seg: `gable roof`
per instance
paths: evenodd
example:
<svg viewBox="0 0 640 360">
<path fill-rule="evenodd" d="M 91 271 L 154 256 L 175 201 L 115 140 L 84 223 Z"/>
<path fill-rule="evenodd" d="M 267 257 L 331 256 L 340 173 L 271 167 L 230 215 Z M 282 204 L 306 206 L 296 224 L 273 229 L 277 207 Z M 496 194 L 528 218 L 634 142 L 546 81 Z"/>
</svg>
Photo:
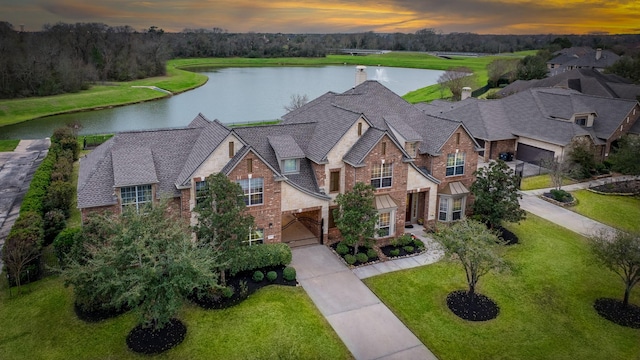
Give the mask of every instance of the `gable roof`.
<svg viewBox="0 0 640 360">
<path fill-rule="evenodd" d="M 635 85 L 629 80 L 613 74 L 604 74 L 594 69 L 581 68 L 559 73 L 553 76 L 542 79 L 537 79 L 526 81 L 518 80 L 507 86 L 498 92 L 500 96 L 504 97 L 532 88 L 538 88 L 555 87 L 575 90 L 584 94 L 614 98 L 620 98 L 634 100 L 640 95 L 640 85 Z"/>
<path fill-rule="evenodd" d="M 114 186 L 118 187 L 158 183 L 158 179 L 151 149 L 144 147 L 139 147 L 134 145 L 116 149 L 111 152 L 114 178 Z"/>
<path fill-rule="evenodd" d="M 563 146 L 567 144 L 576 136 L 591 136 L 597 144 L 610 137 L 613 132 L 635 105 L 635 101 L 630 100 L 600 97 L 581 94 L 577 91 L 557 88 L 534 88 L 497 100 L 488 100 L 468 99 L 461 105 L 452 109 L 444 108 L 441 112 L 442 116 L 462 121 L 477 138 L 490 141 L 512 139 L 518 136 L 533 138 Z M 595 119 L 592 127 L 584 127 L 570 121 L 575 114 L 595 114 Z"/>
</svg>

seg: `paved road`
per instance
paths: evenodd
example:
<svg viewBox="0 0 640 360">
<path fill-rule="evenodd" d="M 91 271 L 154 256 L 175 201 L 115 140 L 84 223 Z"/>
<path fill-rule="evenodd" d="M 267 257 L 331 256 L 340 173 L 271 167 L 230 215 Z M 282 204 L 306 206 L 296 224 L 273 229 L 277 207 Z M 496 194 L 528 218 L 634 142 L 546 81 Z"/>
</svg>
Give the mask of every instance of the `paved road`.
<svg viewBox="0 0 640 360">
<path fill-rule="evenodd" d="M 436 358 L 404 324 L 362 283 L 355 274 L 332 253 L 325 245 L 313 245 L 304 247 L 294 248 L 292 265 L 296 268 L 299 282 L 356 359 L 423 359 L 428 360 Z"/>
<path fill-rule="evenodd" d="M 47 154 L 50 143 L 49 139 L 41 139 L 37 140 L 21 140 L 17 148 L 12 152 L 0 152 L 0 250 L 5 240 L 18 215 L 22 200 L 28 188 L 34 172 Z M 0 259 L 0 269 L 2 264 Z"/>
</svg>

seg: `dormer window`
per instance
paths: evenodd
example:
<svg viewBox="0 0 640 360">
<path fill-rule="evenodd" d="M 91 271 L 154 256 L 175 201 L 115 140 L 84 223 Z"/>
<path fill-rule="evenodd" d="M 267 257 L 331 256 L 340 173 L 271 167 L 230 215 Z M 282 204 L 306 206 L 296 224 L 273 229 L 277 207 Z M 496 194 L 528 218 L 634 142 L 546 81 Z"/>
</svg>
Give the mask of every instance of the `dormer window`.
<svg viewBox="0 0 640 360">
<path fill-rule="evenodd" d="M 575 121 L 576 124 L 580 126 L 586 126 L 588 122 L 588 117 L 586 116 L 576 116 Z"/>
<path fill-rule="evenodd" d="M 282 170 L 284 174 L 286 174 L 299 173 L 300 169 L 299 163 L 300 165 L 300 163 L 299 159 L 285 159 L 287 160 L 282 160 Z"/>
<path fill-rule="evenodd" d="M 417 157 L 418 142 L 406 142 L 405 145 L 405 149 L 408 154 L 413 158 Z"/>
</svg>

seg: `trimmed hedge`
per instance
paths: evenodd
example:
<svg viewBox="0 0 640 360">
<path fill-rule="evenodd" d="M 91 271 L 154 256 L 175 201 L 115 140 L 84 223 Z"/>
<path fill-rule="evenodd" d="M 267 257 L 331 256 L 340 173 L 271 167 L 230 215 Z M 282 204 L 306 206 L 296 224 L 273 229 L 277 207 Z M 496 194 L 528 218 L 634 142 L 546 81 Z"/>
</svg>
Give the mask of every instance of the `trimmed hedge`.
<svg viewBox="0 0 640 360">
<path fill-rule="evenodd" d="M 286 266 L 291 262 L 292 258 L 291 250 L 287 244 L 280 243 L 274 244 L 265 244 L 250 246 L 246 246 L 236 249 L 228 268 L 229 271 L 232 276 L 240 272 L 275 266 Z"/>
<path fill-rule="evenodd" d="M 26 193 L 21 205 L 20 214 L 31 211 L 38 213 L 42 217 L 44 213 L 43 210 L 44 208 L 43 203 L 49 186 L 51 182 L 51 175 L 56 162 L 56 153 L 50 150 L 34 174 L 29 188 Z"/>
<path fill-rule="evenodd" d="M 291 267 L 292 266 L 287 266 L 283 271 L 283 279 L 287 281 L 292 281 L 296 279 L 296 272 L 295 268 Z"/>
<path fill-rule="evenodd" d="M 68 228 L 61 231 L 55 238 L 53 242 L 54 253 L 58 259 L 59 263 L 63 266 L 65 265 L 65 260 L 67 256 L 71 256 L 71 253 L 76 243 L 78 238 L 82 232 L 82 228 Z"/>
</svg>

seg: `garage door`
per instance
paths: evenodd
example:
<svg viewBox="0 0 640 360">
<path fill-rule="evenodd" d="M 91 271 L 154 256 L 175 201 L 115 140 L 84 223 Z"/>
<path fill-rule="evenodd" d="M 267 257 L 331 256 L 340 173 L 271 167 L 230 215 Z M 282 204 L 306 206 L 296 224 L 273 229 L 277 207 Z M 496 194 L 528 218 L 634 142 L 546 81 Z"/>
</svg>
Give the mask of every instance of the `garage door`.
<svg viewBox="0 0 640 360">
<path fill-rule="evenodd" d="M 517 147 L 516 159 L 526 162 L 539 164 L 539 160 L 547 158 L 554 158 L 555 152 L 525 144 L 519 143 Z"/>
</svg>

